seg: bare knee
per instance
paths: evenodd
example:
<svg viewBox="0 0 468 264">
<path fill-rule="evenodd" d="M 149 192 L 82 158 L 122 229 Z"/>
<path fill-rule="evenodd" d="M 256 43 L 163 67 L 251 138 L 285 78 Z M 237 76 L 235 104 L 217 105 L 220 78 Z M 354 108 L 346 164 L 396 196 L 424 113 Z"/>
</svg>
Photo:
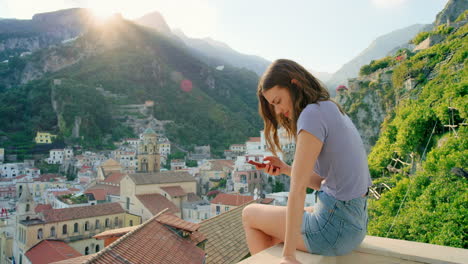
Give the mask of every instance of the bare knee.
<svg viewBox="0 0 468 264">
<path fill-rule="evenodd" d="M 250 219 L 255 216 L 254 215 L 256 211 L 255 209 L 255 205 L 253 204 L 249 204 L 251 205 L 247 205 L 242 211 L 242 219 L 244 226 L 248 226 L 249 222 L 249 218 Z"/>
</svg>

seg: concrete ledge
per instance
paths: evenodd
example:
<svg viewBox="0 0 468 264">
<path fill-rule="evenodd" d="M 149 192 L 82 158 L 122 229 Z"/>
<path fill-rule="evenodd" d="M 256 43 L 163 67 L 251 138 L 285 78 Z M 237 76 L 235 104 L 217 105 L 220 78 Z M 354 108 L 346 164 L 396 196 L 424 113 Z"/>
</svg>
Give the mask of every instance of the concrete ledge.
<svg viewBox="0 0 468 264">
<path fill-rule="evenodd" d="M 425 243 L 416 242 L 372 236 L 367 236 L 361 245 L 356 251 L 378 255 L 395 257 L 402 259 L 434 264 L 445 263 L 468 263 L 468 250 L 466 249 L 443 246 Z"/>
<path fill-rule="evenodd" d="M 343 256 L 333 257 L 321 256 L 300 251 L 296 251 L 296 256 L 299 261 L 304 264 L 334 264 L 338 263 L 349 264 L 357 263 L 362 264 L 379 264 L 390 263 L 413 264 L 428 263 L 432 264 L 447 263 L 468 263 L 468 249 L 463 249 L 401 240 L 384 238 L 372 236 L 367 236 L 359 248 L 347 255 Z M 278 263 L 281 257 L 282 253 L 283 244 L 278 244 L 238 263 L 241 264 Z"/>
</svg>

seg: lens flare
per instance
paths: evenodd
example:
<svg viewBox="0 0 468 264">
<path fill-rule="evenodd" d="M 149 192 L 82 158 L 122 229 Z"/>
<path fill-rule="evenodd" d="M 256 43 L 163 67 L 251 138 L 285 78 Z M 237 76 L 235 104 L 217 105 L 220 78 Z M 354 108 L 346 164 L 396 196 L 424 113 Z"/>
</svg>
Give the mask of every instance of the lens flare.
<svg viewBox="0 0 468 264">
<path fill-rule="evenodd" d="M 190 92 L 192 89 L 192 82 L 189 80 L 186 79 L 182 81 L 180 85 L 181 89 L 185 92 Z"/>
</svg>

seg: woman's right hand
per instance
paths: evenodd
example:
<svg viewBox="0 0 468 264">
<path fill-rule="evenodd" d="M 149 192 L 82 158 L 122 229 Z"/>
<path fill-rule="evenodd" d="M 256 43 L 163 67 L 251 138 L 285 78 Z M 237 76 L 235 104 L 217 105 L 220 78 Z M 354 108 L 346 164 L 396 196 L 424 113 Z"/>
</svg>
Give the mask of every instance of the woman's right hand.
<svg viewBox="0 0 468 264">
<path fill-rule="evenodd" d="M 268 161 L 270 162 L 266 164 L 265 168 L 261 168 L 263 171 L 271 175 L 276 176 L 283 174 L 290 175 L 291 167 L 284 162 L 282 160 L 275 156 L 268 156 L 263 159 L 264 161 Z"/>
</svg>

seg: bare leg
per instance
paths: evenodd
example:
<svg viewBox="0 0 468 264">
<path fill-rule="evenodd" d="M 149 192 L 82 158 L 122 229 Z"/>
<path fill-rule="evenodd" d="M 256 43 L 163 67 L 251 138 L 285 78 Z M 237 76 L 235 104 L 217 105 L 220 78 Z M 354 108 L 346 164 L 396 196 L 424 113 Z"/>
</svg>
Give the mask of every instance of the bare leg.
<svg viewBox="0 0 468 264">
<path fill-rule="evenodd" d="M 284 239 L 286 227 L 286 206 L 277 206 L 258 204 L 251 204 L 244 208 L 243 211 L 242 216 L 244 228 L 248 245 L 251 255 L 255 254 L 278 243 L 284 242 Z M 305 246 L 302 235 L 298 233 L 296 243 L 297 249 L 307 252 L 306 246 Z M 311 211 L 311 207 L 308 207 L 304 210 Z"/>
</svg>

